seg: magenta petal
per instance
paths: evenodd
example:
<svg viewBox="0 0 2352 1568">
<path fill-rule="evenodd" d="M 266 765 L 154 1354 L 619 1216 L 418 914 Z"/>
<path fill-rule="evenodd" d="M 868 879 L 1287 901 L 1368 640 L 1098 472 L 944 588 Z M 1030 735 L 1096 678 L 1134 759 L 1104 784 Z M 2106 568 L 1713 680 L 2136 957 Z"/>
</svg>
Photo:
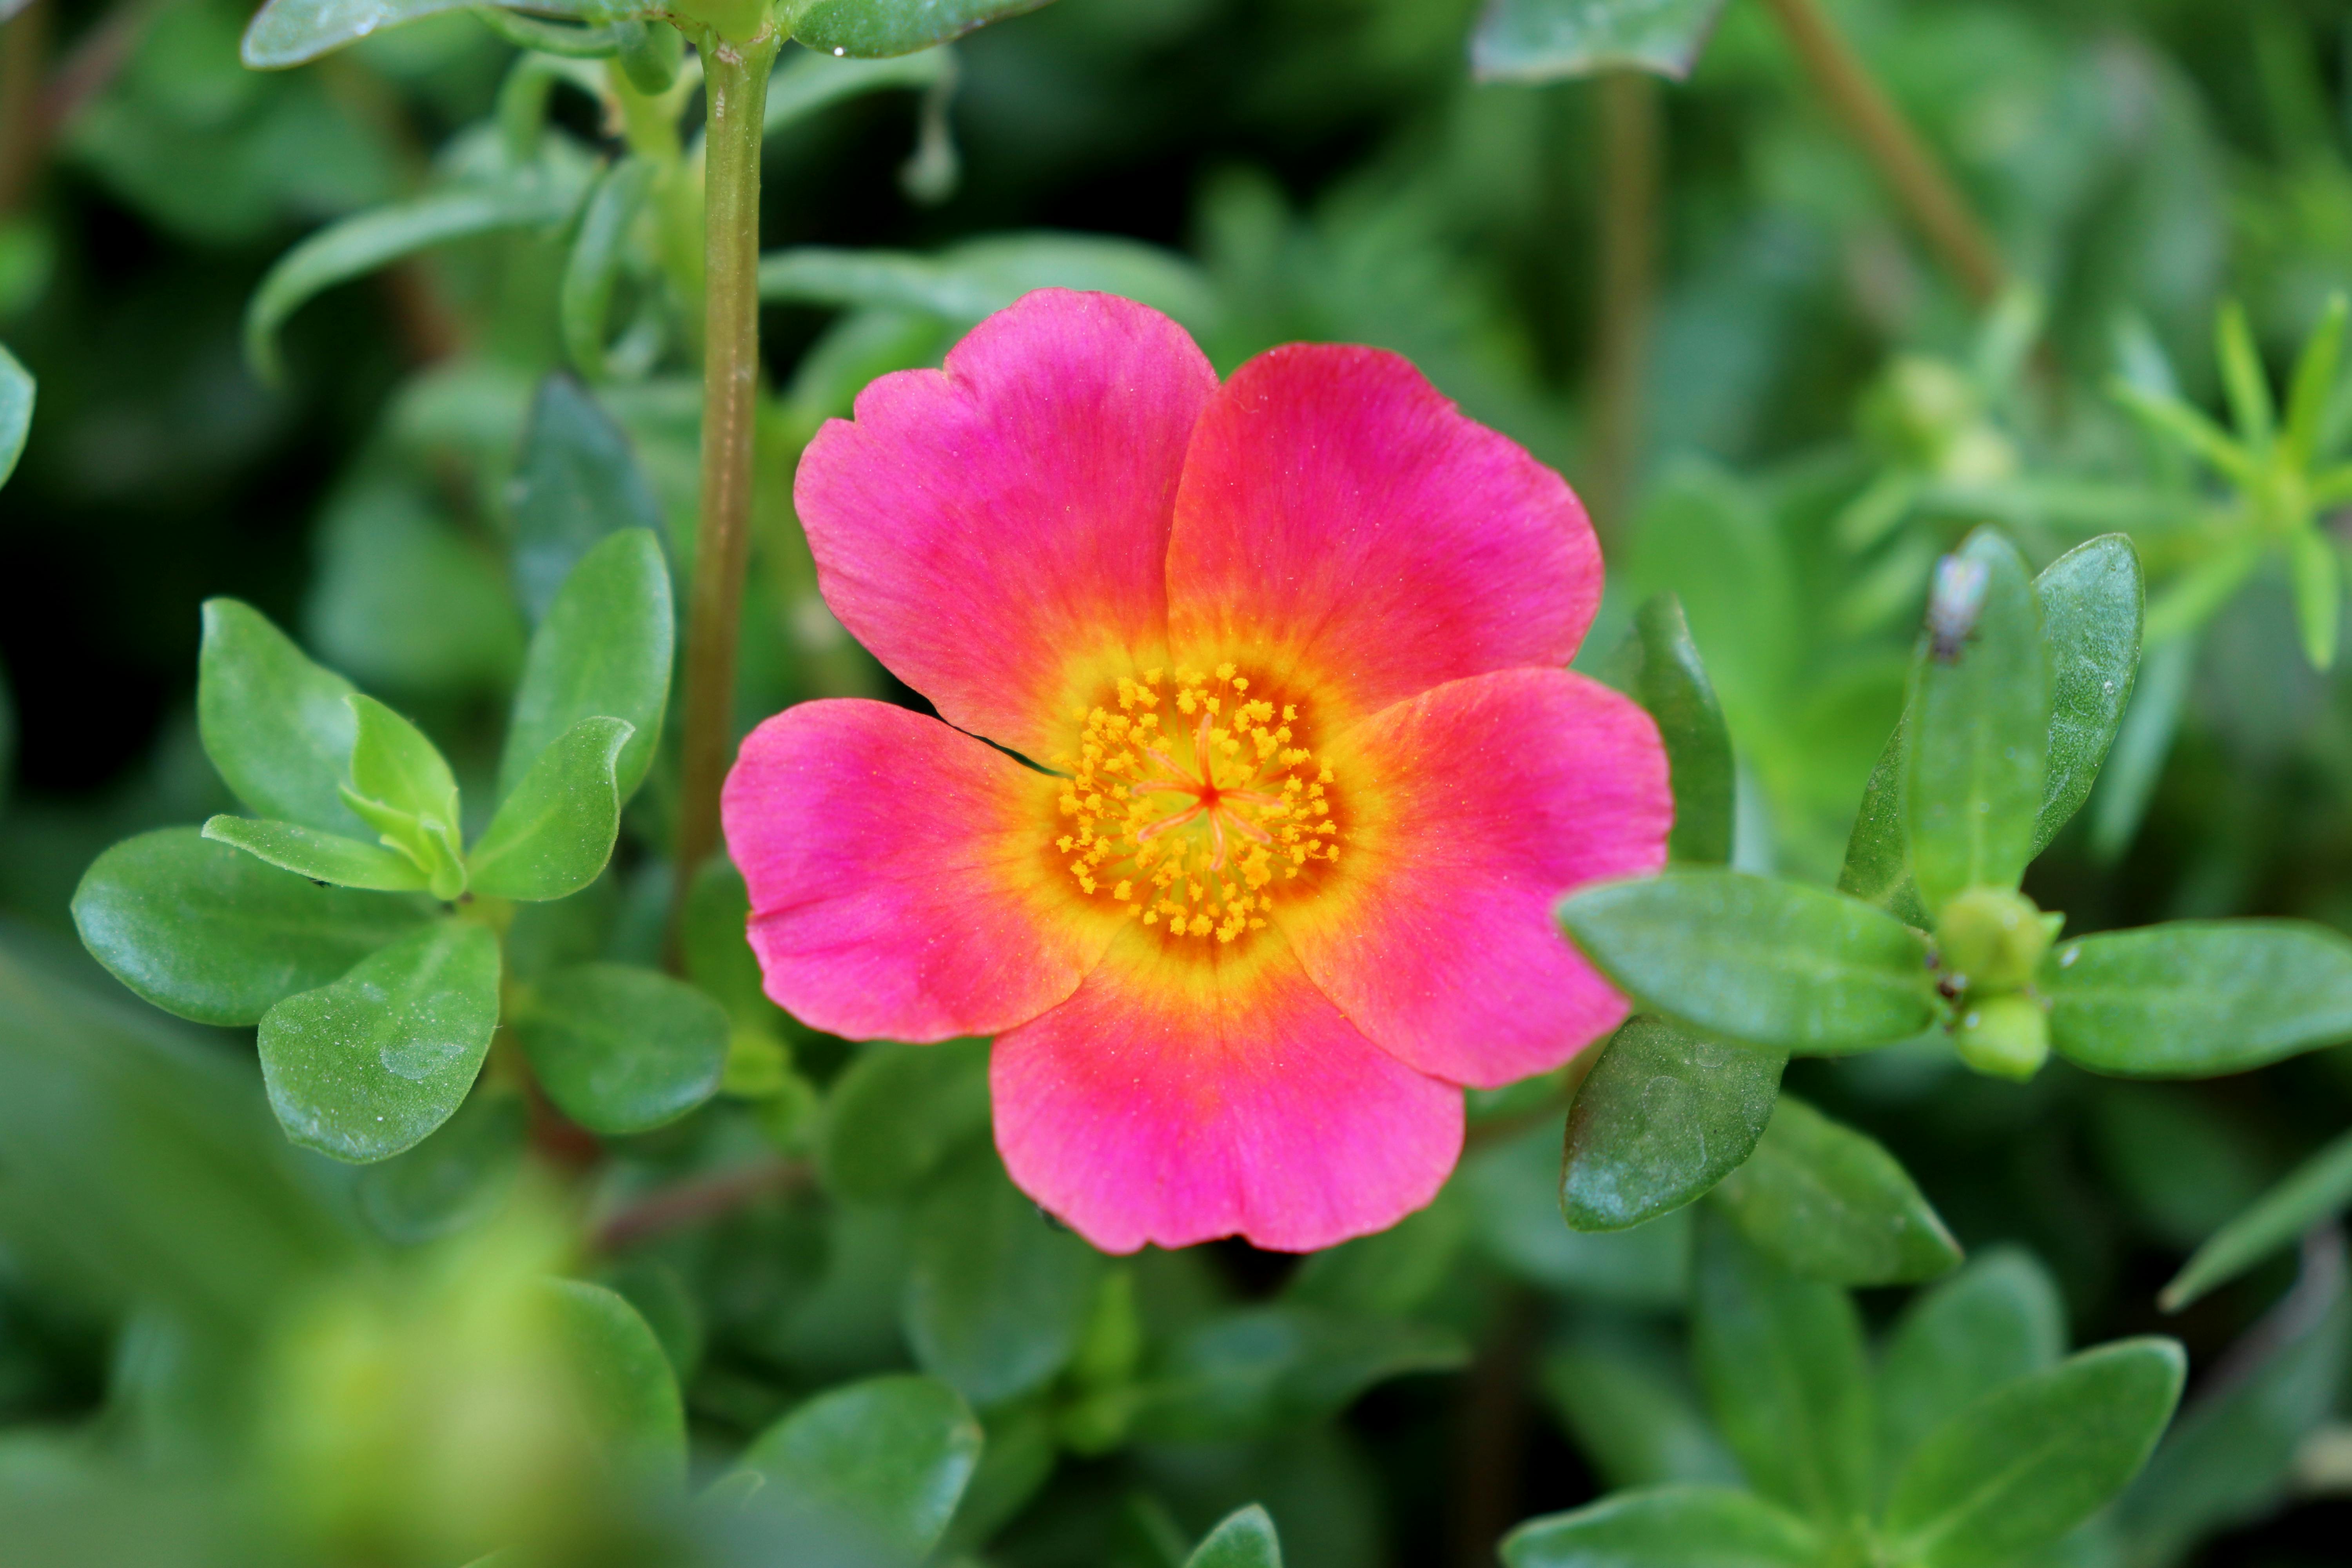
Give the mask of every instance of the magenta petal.
<svg viewBox="0 0 2352 1568">
<path fill-rule="evenodd" d="M 1370 1037 L 1415 1068 L 1459 1083 L 1489 1088 L 1556 1067 L 1622 1020 L 1627 1004 L 1557 931 L 1551 909 L 1566 891 L 1590 881 L 1645 874 L 1662 866 L 1673 807 L 1663 746 L 1652 719 L 1632 700 L 1570 671 L 1514 669 L 1448 684 L 1379 713 L 1347 738 L 1355 758 L 1349 773 L 1373 783 L 1350 794 L 1360 816 L 1345 844 L 1345 881 L 1275 915 L 1313 982 Z"/>
<path fill-rule="evenodd" d="M 812 1026 L 852 1037 L 927 1042 L 1009 1029 L 1065 1000 L 1098 960 L 1120 922 L 1072 899 L 1045 857 L 1059 783 L 936 721 L 879 701 L 832 700 L 801 704 L 764 722 L 745 742 L 726 784 L 722 805 L 727 844 L 749 887 L 751 911 L 749 931 L 771 998 Z"/>
<path fill-rule="evenodd" d="M 1561 666 L 1574 654 L 1598 605 L 1602 575 L 1598 546 L 1581 507 L 1562 479 L 1506 437 L 1465 417 L 1405 360 L 1380 350 L 1297 344 L 1263 354 L 1240 368 L 1200 416 L 1178 500 L 1167 575 L 1171 640 L 1181 656 L 1213 659 L 1231 648 L 1265 648 L 1272 674 L 1289 667 L 1366 714 L 1451 679 L 1517 666 Z"/>
<path fill-rule="evenodd" d="M 877 379 L 856 400 L 855 422 L 830 421 L 809 446 L 797 475 L 795 498 L 828 605 L 850 632 L 953 724 L 1043 759 L 1066 742 L 1066 710 L 1104 681 L 1166 659 L 1165 553 L 1184 456 L 1197 416 L 1216 387 L 1215 372 L 1180 326 L 1150 309 L 1111 295 L 1037 290 L 984 321 L 947 355 L 944 371 L 905 371 Z"/>
<path fill-rule="evenodd" d="M 1129 1253 L 1147 1244 L 1173 1247 L 1236 1234 L 1263 1248 L 1306 1252 L 1385 1227 L 1431 1201 L 1452 1170 L 1461 1149 L 1464 1108 L 1458 1089 L 1410 1069 L 1364 1038 L 1307 979 L 1276 931 L 1262 932 L 1244 951 L 1170 952 L 1154 934 L 1130 927 L 1068 1002 L 996 1041 L 991 1067 L 997 1142 L 1013 1180 L 1030 1195 L 1106 1252 Z"/>
</svg>

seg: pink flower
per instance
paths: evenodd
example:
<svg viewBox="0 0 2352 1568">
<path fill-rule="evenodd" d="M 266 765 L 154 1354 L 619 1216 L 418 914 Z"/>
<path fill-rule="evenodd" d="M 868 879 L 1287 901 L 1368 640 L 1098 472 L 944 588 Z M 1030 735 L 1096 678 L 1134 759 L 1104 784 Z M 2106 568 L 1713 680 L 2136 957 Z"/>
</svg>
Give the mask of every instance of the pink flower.
<svg viewBox="0 0 2352 1568">
<path fill-rule="evenodd" d="M 1558 1066 L 1621 1021 L 1626 1005 L 1554 931 L 1550 908 L 1570 888 L 1658 868 L 1672 810 L 1660 738 L 1637 705 L 1564 668 L 1592 618 L 1602 578 L 1595 537 L 1566 483 L 1509 440 L 1464 417 L 1401 357 L 1365 348 L 1294 344 L 1253 359 L 1224 384 L 1173 321 L 1118 297 L 1042 290 L 983 322 L 935 370 L 885 375 L 809 446 L 795 490 L 827 602 L 846 627 L 948 721 L 869 700 L 810 701 L 767 721 L 747 740 L 725 789 L 726 837 L 751 890 L 751 936 L 772 998 L 812 1026 L 846 1036 L 922 1042 L 990 1035 L 996 1144 L 1022 1189 L 1108 1252 L 1240 1235 L 1262 1247 L 1307 1251 L 1386 1226 L 1433 1198 L 1459 1157 L 1465 1085 L 1493 1086 Z"/>
</svg>

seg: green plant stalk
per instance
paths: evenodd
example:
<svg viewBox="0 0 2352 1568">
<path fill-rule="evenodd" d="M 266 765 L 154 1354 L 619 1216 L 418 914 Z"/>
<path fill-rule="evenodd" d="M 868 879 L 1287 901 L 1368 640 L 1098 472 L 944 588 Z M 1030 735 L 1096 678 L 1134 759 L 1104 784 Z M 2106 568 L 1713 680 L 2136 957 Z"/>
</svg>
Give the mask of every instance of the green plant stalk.
<svg viewBox="0 0 2352 1568">
<path fill-rule="evenodd" d="M 767 82 L 783 37 L 772 23 L 741 45 L 706 34 L 703 49 L 708 111 L 705 153 L 705 363 L 699 526 L 689 599 L 685 677 L 681 792 L 676 844 L 677 895 L 672 910 L 681 910 L 694 873 L 719 845 L 719 794 L 729 762 L 742 587 L 747 565 L 755 444 L 758 373 L 758 226 L 761 148 Z"/>
<path fill-rule="evenodd" d="M 1597 84 L 1603 169 L 1600 287 L 1597 300 L 1594 428 L 1590 489 L 1594 525 L 1611 544 L 1628 538 L 1631 505 L 1644 438 L 1645 372 L 1654 301 L 1661 152 L 1660 94 L 1656 79 L 1646 71 L 1621 70 L 1605 74 Z"/>
<path fill-rule="evenodd" d="M 1808 74 L 1933 247 L 1979 306 L 1990 305 L 2004 287 L 2005 268 L 1990 237 L 1953 182 L 1815 0 L 1767 0 Z"/>
</svg>

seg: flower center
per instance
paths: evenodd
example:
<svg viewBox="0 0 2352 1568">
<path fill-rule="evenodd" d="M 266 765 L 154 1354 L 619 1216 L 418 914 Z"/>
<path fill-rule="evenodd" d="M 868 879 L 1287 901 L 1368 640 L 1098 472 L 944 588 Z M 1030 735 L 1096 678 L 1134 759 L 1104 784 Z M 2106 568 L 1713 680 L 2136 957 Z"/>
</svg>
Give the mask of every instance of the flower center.
<svg viewBox="0 0 2352 1568">
<path fill-rule="evenodd" d="M 1069 777 L 1058 805 L 1068 829 L 1054 842 L 1084 895 L 1106 894 L 1149 927 L 1163 927 L 1171 935 L 1230 942 L 1263 926 L 1271 901 L 1310 886 L 1317 868 L 1337 860 L 1341 835 L 1328 791 L 1334 774 L 1306 742 L 1310 729 L 1300 704 L 1258 689 L 1229 661 L 1211 672 L 1151 669 L 1117 681 L 1116 702 L 1072 712 L 1079 730 L 1076 752 L 1052 759 Z"/>
</svg>

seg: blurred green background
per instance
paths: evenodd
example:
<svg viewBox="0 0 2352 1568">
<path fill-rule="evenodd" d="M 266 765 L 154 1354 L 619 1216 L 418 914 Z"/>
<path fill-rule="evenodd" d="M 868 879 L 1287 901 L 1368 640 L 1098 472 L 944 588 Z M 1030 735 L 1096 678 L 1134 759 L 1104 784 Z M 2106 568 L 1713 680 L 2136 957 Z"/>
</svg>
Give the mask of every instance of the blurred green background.
<svg viewBox="0 0 2352 1568">
<path fill-rule="evenodd" d="M 1830 9 L 1979 213 L 2021 291 L 1980 312 L 1919 242 L 1756 0 L 1734 0 L 1689 83 L 1474 83 L 1474 0 L 1066 0 L 954 45 L 952 91 L 877 90 L 797 118 L 767 145 L 762 244 L 934 253 L 981 236 L 1044 229 L 1127 237 L 1170 252 L 1155 274 L 1221 367 L 1297 338 L 1381 344 L 1559 468 L 1592 499 L 1613 571 L 1592 650 L 1605 652 L 1643 595 L 1673 588 L 1720 689 L 1742 761 L 1739 863 L 1826 881 L 1899 704 L 1906 654 L 1937 552 L 1992 517 L 2038 563 L 2109 528 L 2130 530 L 2153 591 L 2221 505 L 2109 395 L 2108 383 L 2173 386 L 2218 407 L 2212 322 L 2225 300 L 2242 300 L 2275 379 L 2332 292 L 2352 287 L 2352 26 L 2338 0 L 1837 0 Z M 536 1332 L 485 1318 L 470 1341 L 432 1324 L 432 1279 L 340 1318 L 299 1283 L 385 1243 L 352 1177 L 289 1150 L 260 1112 L 248 1034 L 147 1015 L 80 954 L 66 904 L 108 844 L 232 805 L 205 764 L 193 714 L 198 604 L 216 594 L 249 600 L 349 676 L 415 716 L 466 768 L 492 759 L 525 621 L 506 585 L 507 490 L 530 396 L 564 358 L 551 303 L 561 244 L 525 233 L 465 241 L 330 290 L 293 317 L 283 385 L 267 387 L 240 346 L 248 297 L 294 241 L 330 220 L 424 189 L 494 107 L 514 48 L 467 14 L 417 23 L 314 64 L 259 75 L 238 64 L 242 0 L 39 0 L 0 32 L 0 336 L 40 379 L 23 465 L 0 495 L 0 1489 L 17 1497 L 19 1539 L 111 1562 L 205 1561 L 206 1531 L 239 1529 L 192 1454 L 229 1426 L 267 1496 L 354 1494 L 352 1562 L 455 1562 L 483 1521 L 513 1522 L 455 1479 L 357 1496 L 353 1477 L 424 1473 L 386 1415 L 354 1436 L 336 1401 L 334 1334 L 379 1335 L 371 1365 L 451 1364 L 536 1375 L 503 1348 Z M 1090 1332 L 1141 1337 L 1122 1353 L 1073 1331 L 1046 1372 L 982 1406 L 1002 1515 L 961 1521 L 950 1547 L 1034 1565 L 1176 1562 L 1164 1550 L 1264 1500 L 1298 1568 L 1481 1562 L 1496 1531 L 1630 1479 L 1723 1462 L 1693 1415 L 1673 1352 L 1685 1288 L 1680 1235 L 1570 1236 L 1553 1212 L 1559 1121 L 1486 1107 L 1486 1132 L 1439 1207 L 1392 1237 L 1305 1266 L 1226 1245 L 1085 1276 Z M 495 1296 L 519 1258 L 604 1279 L 637 1303 L 682 1377 L 696 1461 L 707 1468 L 798 1400 L 852 1377 L 940 1362 L 909 1339 L 913 1179 L 844 1192 L 836 1091 L 823 1132 L 731 1103 L 599 1153 L 542 1137 L 539 1218 L 434 1222 L 476 1253 L 433 1265 Z M 1799 1063 L 1790 1087 L 1886 1141 L 1972 1249 L 2016 1244 L 2060 1281 L 2076 1342 L 2167 1331 L 2181 1335 L 2200 1379 L 2259 1373 L 2286 1331 L 2256 1325 L 2296 1278 L 2284 1258 L 2172 1321 L 2153 1296 L 2179 1259 L 2352 1116 L 2352 1058 L 2345 1047 L 2247 1076 L 2193 1085 L 2123 1084 L 2055 1067 L 2022 1089 L 1959 1073 L 1947 1058 Z M 2352 687 L 2304 658 L 2284 571 L 2260 571 L 2172 660 L 2178 730 L 2121 763 L 2027 887 L 2071 931 L 2207 915 L 2295 914 L 2352 930 Z M 2199 1468 L 2211 1494 L 2112 1548 L 2133 1563 L 2289 1565 L 2347 1562 L 2352 1485 L 2340 1279 L 2321 1302 L 2328 1342 L 2265 1384 L 2267 1401 Z M 763 314 L 780 427 L 765 438 L 763 484 L 868 374 L 932 358 L 969 322 L 852 287 L 834 302 L 772 303 Z M 813 598 L 787 510 L 771 499 L 746 615 L 745 722 L 811 695 L 888 692 Z M 1612 90 L 1655 119 L 1654 304 L 1633 375 L 1601 352 L 1640 296 L 1610 291 L 1600 258 L 1625 152 L 1603 129 Z M 677 357 L 601 387 L 672 528 L 691 531 L 696 404 Z M 795 1035 L 799 1069 L 821 1090 L 852 1071 L 931 1073 L 906 1127 L 978 1164 L 929 1192 L 992 1193 L 974 1132 L 972 1054 L 878 1068 L 838 1043 Z M 819 1138 L 814 1187 L 800 1175 L 706 1222 L 582 1247 L 635 1193 L 752 1159 L 804 1173 Z M 614 952 L 651 951 L 664 872 L 643 852 L 597 893 Z M 1152 1414 L 1092 1412 L 1136 1367 L 1209 1391 Z M 584 159 L 608 146 L 595 104 L 567 89 L 551 132 Z M 451 1525 L 404 1532 L 402 1499 L 430 1495 Z M 314 1418 L 351 1448 L 270 1436 L 271 1424 Z M 1590 1392 L 1617 1369 L 1639 1419 Z"/>
</svg>

